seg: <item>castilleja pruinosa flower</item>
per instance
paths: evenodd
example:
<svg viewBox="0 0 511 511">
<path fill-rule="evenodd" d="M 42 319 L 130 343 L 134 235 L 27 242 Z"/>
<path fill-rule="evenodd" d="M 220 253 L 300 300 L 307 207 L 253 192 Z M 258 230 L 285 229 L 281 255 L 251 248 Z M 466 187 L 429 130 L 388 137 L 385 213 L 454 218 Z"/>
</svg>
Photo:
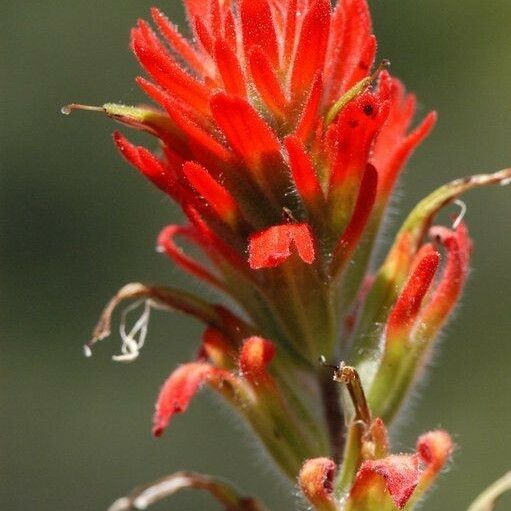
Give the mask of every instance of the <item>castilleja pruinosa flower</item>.
<svg viewBox="0 0 511 511">
<path fill-rule="evenodd" d="M 156 405 L 153 433 L 161 435 L 175 415 L 185 411 L 196 392 L 205 384 L 221 394 L 247 421 L 281 471 L 299 486 L 311 506 L 318 511 L 383 511 L 413 507 L 436 478 L 454 449 L 446 431 L 431 431 L 420 438 L 413 454 L 390 454 L 386 425 L 395 417 L 427 362 L 435 339 L 457 303 L 468 273 L 471 242 L 460 215 L 452 226 L 432 226 L 439 210 L 472 187 L 510 181 L 511 170 L 452 181 L 427 197 L 409 214 L 385 257 L 375 255 L 382 223 L 399 174 L 414 149 L 426 138 L 436 121 L 434 111 L 412 127 L 417 101 L 389 71 L 387 61 L 375 66 L 376 43 L 366 0 L 340 0 L 333 7 L 329 0 L 184 0 L 192 37 L 186 38 L 156 7 L 151 13 L 156 30 L 142 19 L 131 32 L 131 47 L 147 76 L 136 79 L 154 106 L 105 105 L 100 109 L 119 122 L 154 136 L 153 151 L 134 145 L 118 132 L 113 139 L 124 157 L 182 208 L 186 222 L 163 228 L 156 247 L 181 268 L 216 289 L 234 309 L 178 289 L 134 283 L 122 288 L 107 307 L 87 349 L 110 333 L 111 314 L 123 300 L 140 299 L 145 305 L 144 313 L 130 332 L 121 331 L 124 342 L 119 360 L 135 359 L 144 340 L 150 305 L 177 310 L 198 318 L 206 327 L 196 359 L 178 366 L 162 386 Z M 259 502 L 241 497 L 226 484 L 198 474 L 179 473 L 117 501 L 111 510 L 140 509 L 182 487 L 206 488 L 229 510 L 263 510 Z M 180 239 L 203 255 L 192 258 L 179 244 Z"/>
</svg>

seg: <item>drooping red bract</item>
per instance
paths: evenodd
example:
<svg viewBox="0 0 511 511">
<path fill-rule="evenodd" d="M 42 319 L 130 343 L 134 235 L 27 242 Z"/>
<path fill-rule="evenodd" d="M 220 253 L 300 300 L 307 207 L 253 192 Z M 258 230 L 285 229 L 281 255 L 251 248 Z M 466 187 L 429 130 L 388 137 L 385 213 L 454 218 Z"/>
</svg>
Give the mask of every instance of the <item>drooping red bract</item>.
<svg viewBox="0 0 511 511">
<path fill-rule="evenodd" d="M 198 362 L 185 364 L 181 366 L 167 379 L 162 388 L 156 404 L 156 409 L 153 421 L 154 422 L 153 433 L 156 436 L 160 436 L 170 421 L 174 414 L 182 413 L 186 411 L 190 402 L 201 386 L 214 376 L 221 377 L 226 375 L 222 373 L 223 372 L 208 364 Z"/>
</svg>

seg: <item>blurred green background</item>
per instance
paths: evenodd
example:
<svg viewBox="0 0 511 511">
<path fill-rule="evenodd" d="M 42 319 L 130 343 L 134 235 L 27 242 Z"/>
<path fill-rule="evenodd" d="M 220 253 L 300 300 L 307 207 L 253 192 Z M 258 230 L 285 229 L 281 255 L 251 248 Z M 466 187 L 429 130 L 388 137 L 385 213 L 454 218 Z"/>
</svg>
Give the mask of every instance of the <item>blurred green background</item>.
<svg viewBox="0 0 511 511">
<path fill-rule="evenodd" d="M 101 116 L 79 112 L 64 118 L 59 107 L 73 100 L 97 105 L 110 100 L 135 104 L 141 97 L 132 81 L 139 68 L 128 51 L 128 31 L 138 16 L 145 16 L 152 3 L 141 0 L 3 1 L 0 21 L 1 214 L 0 271 L 0 389 L 0 510 L 77 511 L 105 510 L 110 502 L 137 484 L 184 467 L 230 478 L 248 493 L 262 495 L 275 511 L 293 510 L 293 497 L 243 428 L 214 397 L 205 392 L 159 442 L 150 437 L 150 419 L 158 387 L 176 363 L 187 360 L 199 344 L 200 327 L 187 318 L 154 312 L 147 346 L 135 365 L 118 365 L 109 360 L 119 345 L 116 334 L 87 361 L 80 351 L 104 303 L 119 286 L 133 279 L 198 287 L 153 250 L 158 229 L 180 217 L 174 207 L 122 162 L 111 143 L 112 124 Z M 385 0 L 372 0 L 375 27 L 380 43 L 380 56 L 392 59 L 392 69 L 419 95 L 421 114 L 435 107 L 441 116 L 434 134 L 414 157 L 402 182 L 396 221 L 420 198 L 442 182 L 474 171 L 495 170 L 511 164 L 511 2 L 507 0 Z M 511 467 L 510 395 L 511 325 L 511 190 L 492 188 L 467 195 L 467 218 L 476 246 L 471 277 L 461 308 L 448 328 L 426 385 L 400 424 L 396 449 L 411 449 L 419 433 L 440 426 L 452 432 L 459 447 L 450 468 L 424 508 L 439 511 L 463 510 L 480 489 Z M 186 494 L 155 509 L 217 510 L 205 496 Z M 162 0 L 160 5 L 171 17 L 183 16 L 178 0 Z M 508 509 L 509 498 L 500 509 Z"/>
</svg>

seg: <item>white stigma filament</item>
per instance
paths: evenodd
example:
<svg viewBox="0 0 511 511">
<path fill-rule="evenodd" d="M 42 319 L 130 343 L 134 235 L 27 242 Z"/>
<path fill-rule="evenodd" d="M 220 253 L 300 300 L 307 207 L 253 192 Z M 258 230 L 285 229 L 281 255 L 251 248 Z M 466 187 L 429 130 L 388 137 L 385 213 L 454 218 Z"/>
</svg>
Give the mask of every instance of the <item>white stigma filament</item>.
<svg viewBox="0 0 511 511">
<path fill-rule="evenodd" d="M 463 220 L 465 216 L 467 211 L 467 208 L 466 203 L 459 199 L 457 199 L 453 202 L 460 208 L 460 212 L 454 221 L 452 225 L 452 229 L 455 230 L 457 229 Z"/>
<path fill-rule="evenodd" d="M 123 310 L 121 318 L 119 330 L 122 342 L 120 355 L 113 355 L 112 360 L 119 362 L 131 362 L 138 358 L 140 351 L 144 345 L 146 339 L 150 317 L 151 309 L 151 301 L 147 299 L 143 299 L 135 302 Z M 143 304 L 143 309 L 142 313 L 131 329 L 127 332 L 127 322 L 128 314 L 136 309 Z"/>
</svg>

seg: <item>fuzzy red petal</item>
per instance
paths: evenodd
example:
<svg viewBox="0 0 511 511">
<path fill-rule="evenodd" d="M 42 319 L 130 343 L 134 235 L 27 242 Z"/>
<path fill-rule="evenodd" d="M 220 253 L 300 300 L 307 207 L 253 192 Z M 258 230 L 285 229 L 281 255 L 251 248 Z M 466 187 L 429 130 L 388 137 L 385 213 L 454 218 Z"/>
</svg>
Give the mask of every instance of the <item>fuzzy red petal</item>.
<svg viewBox="0 0 511 511">
<path fill-rule="evenodd" d="M 205 73 L 206 69 L 204 63 L 204 59 L 188 41 L 188 40 L 181 35 L 177 29 L 159 9 L 153 7 L 151 10 L 152 17 L 163 37 L 166 39 L 173 49 L 191 68 L 200 73 Z"/>
<path fill-rule="evenodd" d="M 249 250 L 249 264 L 252 269 L 270 268 L 278 266 L 291 256 L 291 245 L 294 244 L 300 258 L 307 264 L 312 264 L 315 258 L 315 253 L 313 236 L 310 228 L 308 224 L 282 224 L 267 229 L 254 234 L 250 237 Z"/>
<path fill-rule="evenodd" d="M 216 122 L 225 135 L 230 145 L 240 158 L 249 163 L 257 166 L 266 155 L 274 155 L 280 151 L 280 144 L 277 137 L 270 127 L 247 101 L 239 97 L 218 93 L 211 99 L 211 109 Z"/>
<path fill-rule="evenodd" d="M 247 339 L 242 346 L 239 362 L 241 372 L 246 379 L 253 382 L 264 380 L 267 376 L 267 368 L 274 357 L 276 352 L 275 344 L 261 337 L 254 336 Z"/>
<path fill-rule="evenodd" d="M 446 431 L 440 430 L 425 433 L 418 439 L 417 446 L 417 451 L 422 459 L 427 465 L 427 470 L 425 471 L 436 475 L 444 466 L 451 455 L 453 450 L 453 443 L 449 434 Z"/>
<path fill-rule="evenodd" d="M 285 32 L 284 55 L 284 62 L 286 66 L 290 63 L 295 44 L 297 25 L 297 14 L 298 0 L 290 0 L 287 2 L 286 21 Z"/>
<path fill-rule="evenodd" d="M 274 68 L 269 58 L 260 46 L 256 46 L 251 49 L 249 55 L 250 71 L 255 85 L 261 97 L 271 111 L 279 116 L 284 114 L 288 106 L 288 102 L 282 89 L 281 82 L 277 76 Z"/>
<path fill-rule="evenodd" d="M 143 21 L 139 21 L 138 27 L 132 30 L 131 44 L 134 52 L 141 64 L 157 83 L 174 96 L 203 114 L 209 114 L 209 92 L 206 87 L 182 69 L 175 61 L 147 24 Z"/>
<path fill-rule="evenodd" d="M 348 89 L 355 69 L 362 65 L 366 67 L 367 63 L 364 59 L 367 55 L 368 42 L 371 37 L 371 19 L 366 0 L 339 0 L 334 13 L 332 24 L 333 28 L 328 51 L 328 78 L 331 85 L 329 101 L 335 101 Z"/>
<path fill-rule="evenodd" d="M 225 371 L 220 370 L 206 363 L 197 362 L 180 365 L 169 377 L 165 382 L 160 391 L 156 404 L 156 408 L 153 420 L 153 434 L 156 436 L 161 436 L 172 418 L 176 414 L 184 413 L 187 409 L 191 400 L 195 395 L 203 384 L 213 377 L 223 379 L 227 379 L 230 375 Z"/>
<path fill-rule="evenodd" d="M 275 27 L 271 10 L 270 5 L 267 0 L 242 0 L 240 7 L 240 14 L 245 54 L 247 58 L 253 46 L 261 46 L 264 52 L 268 57 L 275 68 L 279 68 L 279 52 Z"/>
<path fill-rule="evenodd" d="M 216 233 L 208 224 L 194 207 L 186 207 L 185 212 L 196 229 L 198 233 L 197 240 L 203 249 L 213 261 L 219 262 L 223 264 L 226 262 L 240 270 L 246 270 L 246 262 L 231 245 Z"/>
<path fill-rule="evenodd" d="M 332 497 L 333 489 L 333 482 L 336 471 L 336 465 L 334 461 L 328 458 L 315 458 L 306 461 L 302 467 L 298 479 L 299 484 L 302 491 L 309 501 L 314 505 L 323 509 L 322 504 L 329 503 Z"/>
<path fill-rule="evenodd" d="M 295 130 L 295 135 L 305 143 L 306 143 L 313 132 L 317 124 L 323 120 L 318 120 L 318 110 L 321 102 L 323 91 L 323 82 L 321 73 L 318 73 L 311 88 L 301 115 Z"/>
<path fill-rule="evenodd" d="M 164 228 L 159 234 L 157 242 L 157 250 L 166 253 L 175 263 L 186 271 L 199 278 L 221 289 L 225 287 L 214 275 L 193 259 L 184 253 L 175 241 L 175 236 L 181 236 L 196 244 L 198 243 L 196 233 L 189 227 L 185 227 L 177 225 L 171 225 Z"/>
<path fill-rule="evenodd" d="M 183 167 L 183 173 L 192 186 L 199 194 L 213 209 L 219 217 L 227 223 L 232 224 L 238 216 L 239 210 L 235 200 L 228 190 L 214 179 L 204 167 L 194 162 L 186 162 Z"/>
<path fill-rule="evenodd" d="M 363 463 L 357 474 L 356 479 L 349 498 L 352 502 L 359 501 L 363 501 L 366 495 L 375 491 L 375 479 L 382 481 L 386 490 L 390 495 L 395 505 L 398 509 L 402 509 L 406 504 L 412 495 L 419 482 L 420 473 L 419 466 L 419 460 L 417 455 L 393 455 L 379 460 L 368 460 Z M 352 509 L 362 509 L 355 505 Z"/>
<path fill-rule="evenodd" d="M 386 197 L 390 194 L 401 170 L 413 152 L 430 133 L 436 124 L 437 116 L 436 112 L 430 112 L 417 128 L 392 147 L 390 144 L 385 146 L 377 142 L 375 148 L 375 164 L 378 165 L 379 160 L 385 157 L 385 153 L 390 153 L 393 157 L 387 159 L 381 166 L 384 179 L 382 183 L 381 193 Z M 381 131 L 385 131 L 385 126 Z"/>
<path fill-rule="evenodd" d="M 367 91 L 350 103 L 342 110 L 330 132 L 336 146 L 334 162 L 330 178 L 330 189 L 335 193 L 348 180 L 362 176 L 361 172 L 365 167 L 374 138 L 385 119 L 388 113 L 388 102 L 382 102 L 380 98 Z"/>
<path fill-rule="evenodd" d="M 229 162 L 232 158 L 232 154 L 207 130 L 198 124 L 185 112 L 176 105 L 169 102 L 166 108 L 169 115 L 176 125 L 186 137 L 187 145 L 193 157 L 202 163 L 207 164 L 211 159 L 222 162 Z"/>
<path fill-rule="evenodd" d="M 387 342 L 391 342 L 396 339 L 400 339 L 409 333 L 418 315 L 425 296 L 430 287 L 439 265 L 440 257 L 438 253 L 432 245 L 425 245 L 418 255 L 411 274 L 390 314 L 386 328 Z"/>
<path fill-rule="evenodd" d="M 455 231 L 442 227 L 435 227 L 430 230 L 430 236 L 438 240 L 445 248 L 447 252 L 447 261 L 439 282 L 421 317 L 426 329 L 424 333 L 427 337 L 432 337 L 437 330 L 442 326 L 455 306 L 460 295 L 469 272 L 469 262 L 472 245 L 465 225 L 461 223 Z"/>
<path fill-rule="evenodd" d="M 237 56 L 234 51 L 225 40 L 217 40 L 214 49 L 215 61 L 222 79 L 225 90 L 228 94 L 238 95 L 242 97 L 246 96 L 246 89 L 245 80 L 241 66 Z"/>
<path fill-rule="evenodd" d="M 359 192 L 352 216 L 336 247 L 332 264 L 332 269 L 334 273 L 345 267 L 356 248 L 373 208 L 376 197 L 378 182 L 378 173 L 373 165 L 368 164 L 361 182 Z"/>
<path fill-rule="evenodd" d="M 328 41 L 330 22 L 330 4 L 329 0 L 313 0 L 303 19 L 298 45 L 292 70 L 291 81 L 291 93 L 293 98 L 297 99 L 302 99 L 303 94 L 310 89 L 314 79 L 317 74 L 322 72 L 324 65 Z"/>
<path fill-rule="evenodd" d="M 198 41 L 202 47 L 208 54 L 212 56 L 213 52 L 214 40 L 208 28 L 205 23 L 204 18 L 200 17 L 196 17 L 194 20 L 194 25 L 197 36 Z"/>
<path fill-rule="evenodd" d="M 304 147 L 303 143 L 296 136 L 288 136 L 285 140 L 285 145 L 289 158 L 289 163 L 294 181 L 297 189 L 300 195 L 306 204 L 316 203 L 323 199 L 323 192 L 312 162 Z"/>
<path fill-rule="evenodd" d="M 184 2 L 189 19 L 192 20 L 198 17 L 205 18 L 208 14 L 209 6 L 209 2 L 205 0 L 184 0 Z"/>
<path fill-rule="evenodd" d="M 174 179 L 172 175 L 155 156 L 143 147 L 138 147 L 132 144 L 119 132 L 114 132 L 114 141 L 122 155 L 144 175 L 154 183 L 157 187 L 169 194 L 174 183 Z"/>
</svg>

